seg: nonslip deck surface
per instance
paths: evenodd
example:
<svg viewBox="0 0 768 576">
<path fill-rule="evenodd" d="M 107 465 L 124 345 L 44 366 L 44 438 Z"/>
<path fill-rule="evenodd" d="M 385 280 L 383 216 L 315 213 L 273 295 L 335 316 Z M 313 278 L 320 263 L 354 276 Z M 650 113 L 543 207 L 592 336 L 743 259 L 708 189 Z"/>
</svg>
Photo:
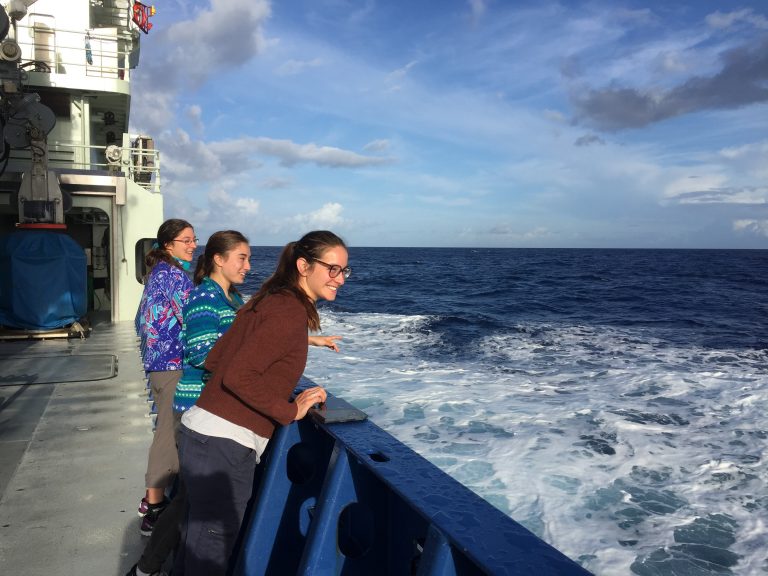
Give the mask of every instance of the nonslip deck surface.
<svg viewBox="0 0 768 576">
<path fill-rule="evenodd" d="M 90 339 L 29 341 L 0 341 L 0 377 L 7 378 L 0 390 L 0 574 L 69 574 L 81 576 L 123 576 L 138 559 L 146 539 L 141 538 L 136 508 L 143 493 L 147 451 L 152 438 L 145 384 L 132 322 L 96 324 Z M 9 382 L 10 376 L 24 372 L 24 378 Z M 19 358 L 25 358 L 23 369 L 18 366 Z M 57 377 L 56 383 L 40 384 Z"/>
<path fill-rule="evenodd" d="M 115 377 L 117 372 L 117 356 L 113 354 L 84 354 L 80 355 L 64 354 L 46 356 L 30 355 L 0 355 L 0 386 L 32 384 L 43 384 L 98 381 Z"/>
</svg>

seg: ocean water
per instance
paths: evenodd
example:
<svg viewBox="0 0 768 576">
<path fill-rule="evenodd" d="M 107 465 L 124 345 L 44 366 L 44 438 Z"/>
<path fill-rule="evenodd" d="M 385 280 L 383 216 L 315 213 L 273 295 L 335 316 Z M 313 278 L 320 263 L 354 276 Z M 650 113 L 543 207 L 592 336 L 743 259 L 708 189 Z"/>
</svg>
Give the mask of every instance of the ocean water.
<svg viewBox="0 0 768 576">
<path fill-rule="evenodd" d="M 373 421 L 597 575 L 767 575 L 768 571 L 768 251 L 350 248 L 352 274 L 334 302 L 321 305 L 322 333 L 343 335 L 340 353 L 311 348 L 306 375 L 369 414 Z M 250 295 L 273 269 L 280 249 L 253 247 L 252 272 L 242 291 Z"/>
</svg>

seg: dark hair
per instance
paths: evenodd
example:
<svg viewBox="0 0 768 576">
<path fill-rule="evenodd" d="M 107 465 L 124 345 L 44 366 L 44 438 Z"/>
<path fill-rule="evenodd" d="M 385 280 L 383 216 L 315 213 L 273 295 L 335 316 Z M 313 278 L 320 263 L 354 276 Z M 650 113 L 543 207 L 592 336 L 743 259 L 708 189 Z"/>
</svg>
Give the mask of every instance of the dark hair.
<svg viewBox="0 0 768 576">
<path fill-rule="evenodd" d="M 204 252 L 198 258 L 194 275 L 194 281 L 195 285 L 199 285 L 205 276 L 210 276 L 214 269 L 214 256 L 217 255 L 225 256 L 228 252 L 234 249 L 240 244 L 244 243 L 248 245 L 249 241 L 242 233 L 232 230 L 218 231 L 211 235 L 206 244 Z M 238 292 L 233 284 L 230 288 L 230 292 Z"/>
<path fill-rule="evenodd" d="M 304 258 L 310 263 L 321 258 L 323 253 L 328 249 L 336 247 L 346 247 L 344 241 L 337 235 L 329 231 L 320 230 L 307 233 L 299 241 L 288 243 L 283 249 L 278 261 L 276 270 L 262 285 L 257 293 L 252 297 L 247 305 L 252 311 L 260 301 L 270 294 L 281 293 L 287 293 L 295 295 L 304 305 L 307 311 L 309 330 L 316 331 L 320 329 L 320 320 L 315 304 L 299 285 L 300 277 L 296 263 L 299 258 Z"/>
<path fill-rule="evenodd" d="M 146 253 L 145 260 L 146 266 L 149 272 L 159 261 L 164 261 L 170 265 L 182 268 L 173 256 L 169 254 L 166 245 L 173 241 L 185 228 L 194 228 L 190 223 L 182 219 L 169 219 L 162 223 L 159 228 L 157 234 L 157 243 L 150 252 Z"/>
</svg>

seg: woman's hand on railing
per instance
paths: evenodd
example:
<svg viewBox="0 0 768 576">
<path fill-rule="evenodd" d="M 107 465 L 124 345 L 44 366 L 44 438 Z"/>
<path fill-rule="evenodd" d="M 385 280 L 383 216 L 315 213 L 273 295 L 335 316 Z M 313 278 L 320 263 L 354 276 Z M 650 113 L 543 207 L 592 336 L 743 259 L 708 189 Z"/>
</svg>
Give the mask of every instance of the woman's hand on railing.
<svg viewBox="0 0 768 576">
<path fill-rule="evenodd" d="M 321 404 L 325 402 L 327 397 L 327 392 L 321 386 L 316 386 L 305 390 L 295 397 L 295 402 L 298 408 L 298 411 L 295 419 L 299 420 L 305 417 L 309 409 L 313 407 L 316 404 Z"/>
</svg>

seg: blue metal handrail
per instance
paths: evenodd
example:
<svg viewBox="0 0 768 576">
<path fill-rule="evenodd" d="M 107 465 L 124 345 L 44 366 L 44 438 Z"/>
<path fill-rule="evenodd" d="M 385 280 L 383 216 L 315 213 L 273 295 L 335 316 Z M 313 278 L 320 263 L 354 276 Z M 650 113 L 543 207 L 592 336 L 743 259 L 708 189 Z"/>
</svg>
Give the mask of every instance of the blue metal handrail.
<svg viewBox="0 0 768 576">
<path fill-rule="evenodd" d="M 368 420 L 330 424 L 308 418 L 278 430 L 266 455 L 257 494 L 235 573 L 249 576 L 279 574 L 330 575 L 342 574 L 389 575 L 397 574 L 434 575 L 586 575 L 590 573 Z"/>
</svg>

